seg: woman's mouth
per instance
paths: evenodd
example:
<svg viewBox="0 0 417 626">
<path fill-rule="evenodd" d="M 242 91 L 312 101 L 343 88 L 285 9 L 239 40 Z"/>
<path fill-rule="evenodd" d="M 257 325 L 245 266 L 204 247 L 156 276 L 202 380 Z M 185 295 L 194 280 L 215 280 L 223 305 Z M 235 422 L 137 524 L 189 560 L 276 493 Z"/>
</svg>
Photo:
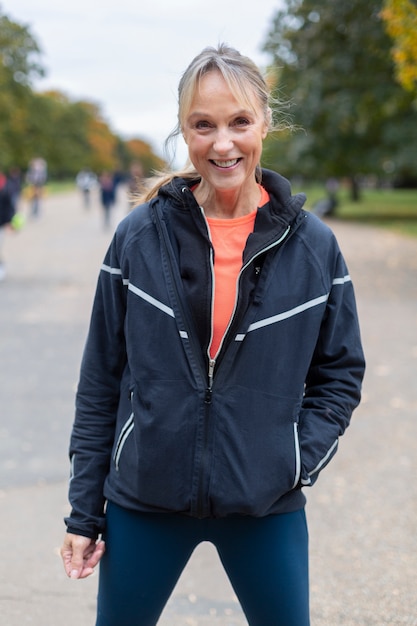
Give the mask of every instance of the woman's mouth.
<svg viewBox="0 0 417 626">
<path fill-rule="evenodd" d="M 232 167 L 238 163 L 241 159 L 240 158 L 236 158 L 236 159 L 223 160 L 219 160 L 211 159 L 211 162 L 215 165 L 220 168 L 226 169 Z"/>
</svg>

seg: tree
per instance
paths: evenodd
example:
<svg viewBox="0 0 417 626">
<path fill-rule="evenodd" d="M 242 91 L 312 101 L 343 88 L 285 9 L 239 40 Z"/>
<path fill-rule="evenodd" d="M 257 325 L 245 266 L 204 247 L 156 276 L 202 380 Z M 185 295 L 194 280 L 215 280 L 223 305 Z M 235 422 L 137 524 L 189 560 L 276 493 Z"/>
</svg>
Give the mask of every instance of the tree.
<svg viewBox="0 0 417 626">
<path fill-rule="evenodd" d="M 0 143 L 2 147 L 0 154 L 0 167 L 6 168 L 19 163 L 20 153 L 20 139 L 25 130 L 27 112 L 30 107 L 32 93 L 30 87 L 32 81 L 35 77 L 43 75 L 44 70 L 39 60 L 40 56 L 40 50 L 35 40 L 27 27 L 11 21 L 2 11 L 0 6 Z"/>
<path fill-rule="evenodd" d="M 27 85 L 30 85 L 33 78 L 44 75 L 44 69 L 39 60 L 40 56 L 40 49 L 36 41 L 30 32 L 27 26 L 18 24 L 10 20 L 3 12 L 0 5 L 0 71 L 8 73 L 14 82 Z"/>
<path fill-rule="evenodd" d="M 410 155 L 409 143 L 414 141 L 412 162 L 417 163 L 417 113 L 413 107 L 413 99 L 396 83 L 390 50 L 391 44 L 380 17 L 381 0 L 352 0 L 347 3 L 324 0 L 319 3 L 309 0 L 288 0 L 285 8 L 277 12 L 265 44 L 264 49 L 271 54 L 273 67 L 279 71 L 279 84 L 292 104 L 292 118 L 296 131 L 292 134 L 267 142 L 266 154 L 267 164 L 282 170 L 281 163 L 285 163 L 287 169 L 306 176 L 325 178 L 332 176 L 351 178 L 353 197 L 358 198 L 358 174 L 386 175 L 388 169 L 398 175 L 402 174 L 401 165 L 405 151 Z M 404 134 L 410 138 L 404 145 Z M 417 175 L 417 166 L 412 165 Z"/>
<path fill-rule="evenodd" d="M 394 43 L 392 53 L 396 69 L 396 75 L 399 82 L 405 89 L 412 91 L 417 92 L 417 7 L 416 3 L 409 0 L 385 0 L 383 9 L 381 15 L 385 23 L 385 27 L 388 34 L 392 39 Z"/>
<path fill-rule="evenodd" d="M 139 161 L 142 165 L 144 171 L 144 175 L 147 176 L 151 175 L 156 170 L 162 170 L 166 165 L 163 160 L 155 155 L 150 145 L 139 138 L 134 138 L 126 141 L 127 150 L 131 161 Z"/>
<path fill-rule="evenodd" d="M 92 159 L 92 150 L 88 140 L 88 131 L 91 120 L 91 115 L 83 103 L 71 101 L 68 96 L 59 91 L 46 91 L 48 92 L 34 94 L 34 106 L 28 114 L 28 131 L 26 141 L 26 153 L 34 155 L 41 154 L 47 161 L 49 175 L 54 178 L 62 178 L 69 175 L 74 176 L 82 167 L 90 167 Z"/>
</svg>

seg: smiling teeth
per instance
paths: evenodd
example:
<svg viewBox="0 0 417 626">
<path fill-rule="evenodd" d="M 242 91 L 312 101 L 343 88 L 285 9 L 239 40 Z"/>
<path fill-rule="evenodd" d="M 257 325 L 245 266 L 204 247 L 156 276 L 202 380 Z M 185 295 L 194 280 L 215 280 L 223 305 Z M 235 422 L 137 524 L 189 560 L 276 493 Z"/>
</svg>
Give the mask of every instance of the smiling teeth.
<svg viewBox="0 0 417 626">
<path fill-rule="evenodd" d="M 234 165 L 238 162 L 238 159 L 232 159 L 234 160 L 223 161 L 219 161 L 213 160 L 214 164 L 219 167 L 225 168 L 230 167 Z"/>
</svg>

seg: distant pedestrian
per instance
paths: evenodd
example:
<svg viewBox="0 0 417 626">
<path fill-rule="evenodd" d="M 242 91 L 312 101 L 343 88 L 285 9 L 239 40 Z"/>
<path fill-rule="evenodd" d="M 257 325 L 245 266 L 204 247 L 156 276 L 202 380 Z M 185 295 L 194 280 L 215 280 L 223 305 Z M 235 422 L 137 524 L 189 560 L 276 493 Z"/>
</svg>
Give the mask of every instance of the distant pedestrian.
<svg viewBox="0 0 417 626">
<path fill-rule="evenodd" d="M 105 228 L 109 228 L 111 224 L 111 210 L 115 202 L 115 184 L 113 175 L 108 171 L 104 171 L 101 175 L 99 179 L 100 189 L 100 195 L 101 203 L 104 215 L 104 224 Z"/>
<path fill-rule="evenodd" d="M 119 187 L 121 186 L 124 181 L 125 183 L 125 176 L 122 171 L 116 170 L 113 174 L 113 186 L 114 204 L 116 204 L 117 200 L 117 195 Z"/>
<path fill-rule="evenodd" d="M 352 281 L 333 232 L 304 208 L 305 194 L 292 195 L 289 182 L 278 173 L 260 168 L 263 141 L 274 126 L 267 84 L 256 65 L 231 47 L 206 48 L 190 64 L 180 80 L 177 135 L 182 133 L 188 148 L 190 166 L 158 176 L 117 229 L 101 269 L 77 391 L 75 420 L 70 445 L 71 468 L 70 499 L 72 507 L 61 552 L 66 572 L 72 578 L 87 578 L 100 561 L 100 572 L 96 626 L 154 626 L 194 548 L 203 541 L 213 542 L 251 626 L 309 626 L 308 536 L 303 488 L 314 484 L 334 455 L 360 397 L 364 363 Z"/>
<path fill-rule="evenodd" d="M 5 263 L 3 257 L 3 249 L 5 233 L 7 227 L 10 227 L 15 212 L 11 193 L 8 187 L 6 175 L 0 171 L 0 281 L 4 280 L 6 273 Z"/>
<path fill-rule="evenodd" d="M 19 201 L 22 189 L 22 175 L 20 169 L 16 167 L 12 167 L 9 171 L 7 178 L 8 189 L 10 193 L 13 206 L 15 213 L 19 212 Z"/>
<path fill-rule="evenodd" d="M 83 198 L 84 206 L 87 210 L 90 207 L 91 191 L 96 187 L 97 183 L 97 177 L 91 170 L 87 169 L 83 169 L 77 174 L 76 179 L 76 185 L 80 190 L 82 194 Z"/>
<path fill-rule="evenodd" d="M 30 201 L 30 213 L 33 218 L 39 217 L 40 213 L 41 198 L 42 198 L 44 187 L 47 181 L 47 163 L 43 158 L 38 157 L 31 160 L 29 164 L 29 168 L 27 172 L 26 179 L 29 185 Z"/>
</svg>

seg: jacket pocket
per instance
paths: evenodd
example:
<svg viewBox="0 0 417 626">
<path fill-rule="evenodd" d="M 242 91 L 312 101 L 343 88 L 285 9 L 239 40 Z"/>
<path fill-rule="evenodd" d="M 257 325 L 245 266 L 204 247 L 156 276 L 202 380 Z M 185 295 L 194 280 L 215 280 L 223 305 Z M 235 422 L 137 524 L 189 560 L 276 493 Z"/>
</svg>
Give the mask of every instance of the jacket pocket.
<svg viewBox="0 0 417 626">
<path fill-rule="evenodd" d="M 294 422 L 294 437 L 295 459 L 295 475 L 293 484 L 292 489 L 294 489 L 298 486 L 301 476 L 301 455 L 299 439 L 298 430 L 298 422 Z"/>
<path fill-rule="evenodd" d="M 227 388 L 225 393 L 217 393 L 212 404 L 212 418 L 216 425 L 210 479 L 210 496 L 215 508 L 215 513 L 221 516 L 237 513 L 246 515 L 261 516 L 268 514 L 282 497 L 291 491 L 299 488 L 301 483 L 302 461 L 298 432 L 298 419 L 300 399 L 256 391 L 239 386 Z"/>
<path fill-rule="evenodd" d="M 117 472 L 119 467 L 120 458 L 125 444 L 129 436 L 134 428 L 134 416 L 133 411 L 123 426 L 121 430 L 115 446 L 114 451 L 113 459 Z"/>
<path fill-rule="evenodd" d="M 143 508 L 158 510 L 181 512 L 189 511 L 192 492 L 196 438 L 196 428 L 201 410 L 201 402 L 188 384 L 176 379 L 170 380 L 161 380 L 153 379 L 140 382 L 131 396 L 131 407 L 125 404 L 123 408 L 124 419 L 120 417 L 113 450 L 112 466 L 115 482 L 115 489 Z M 131 413 L 126 422 L 127 411 Z"/>
</svg>

